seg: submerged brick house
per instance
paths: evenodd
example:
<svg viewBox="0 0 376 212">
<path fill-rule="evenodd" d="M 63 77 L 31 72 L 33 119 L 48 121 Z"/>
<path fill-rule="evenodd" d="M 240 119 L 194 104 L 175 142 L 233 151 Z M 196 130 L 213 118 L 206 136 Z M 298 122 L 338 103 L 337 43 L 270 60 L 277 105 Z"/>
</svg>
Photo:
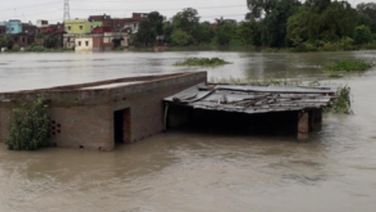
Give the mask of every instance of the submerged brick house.
<svg viewBox="0 0 376 212">
<path fill-rule="evenodd" d="M 164 130 L 165 126 L 165 121 L 163 99 L 174 94 L 197 84 L 206 82 L 207 76 L 205 72 L 197 73 L 185 73 L 125 78 L 92 83 L 36 90 L 6 93 L 0 93 L 0 142 L 4 142 L 7 138 L 9 134 L 9 127 L 13 109 L 20 103 L 26 100 L 32 100 L 38 97 L 42 97 L 50 102 L 51 113 L 51 130 L 52 142 L 59 147 L 110 150 L 114 149 L 116 143 L 133 143 L 160 132 Z"/>
</svg>

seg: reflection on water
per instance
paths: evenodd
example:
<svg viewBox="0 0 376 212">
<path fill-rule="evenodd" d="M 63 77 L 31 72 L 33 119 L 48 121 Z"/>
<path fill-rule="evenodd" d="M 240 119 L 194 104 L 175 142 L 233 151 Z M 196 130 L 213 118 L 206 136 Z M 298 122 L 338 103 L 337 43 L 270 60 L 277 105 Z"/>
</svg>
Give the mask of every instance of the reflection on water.
<svg viewBox="0 0 376 212">
<path fill-rule="evenodd" d="M 376 205 L 376 104 L 374 92 L 376 88 L 376 71 L 373 70 L 361 76 L 351 76 L 338 82 L 352 86 L 355 114 L 350 116 L 326 114 L 322 131 L 313 134 L 309 143 L 297 143 L 290 137 L 266 137 L 246 135 L 214 134 L 190 131 L 175 131 L 159 135 L 134 145 L 122 146 L 114 152 L 105 153 L 60 149 L 52 149 L 28 153 L 7 151 L 4 145 L 0 145 L 0 211 L 160 211 L 347 211 L 375 211 Z M 219 56 L 234 63 L 230 65 L 209 70 L 211 78 L 303 78 L 318 79 L 323 77 L 318 67 L 333 60 L 348 57 L 359 57 L 371 60 L 376 58 L 376 52 L 316 53 L 293 54 L 283 53 L 264 54 L 255 53 L 183 52 L 179 53 L 74 54 L 12 54 L 0 55 L 0 90 L 4 91 L 57 85 L 146 73 L 185 71 L 191 69 L 172 66 L 176 62 L 187 56 Z"/>
</svg>

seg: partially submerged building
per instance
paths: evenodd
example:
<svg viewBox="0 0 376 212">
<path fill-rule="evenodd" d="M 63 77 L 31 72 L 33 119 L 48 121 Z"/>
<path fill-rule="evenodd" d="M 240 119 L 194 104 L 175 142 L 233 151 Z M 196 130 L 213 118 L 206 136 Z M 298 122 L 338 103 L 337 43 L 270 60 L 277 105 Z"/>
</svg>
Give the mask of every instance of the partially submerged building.
<svg viewBox="0 0 376 212">
<path fill-rule="evenodd" d="M 200 83 L 206 82 L 206 72 L 198 73 L 185 73 L 150 76 L 133 77 L 99 82 L 37 90 L 8 93 L 0 93 L 0 142 L 4 142 L 7 138 L 9 134 L 9 127 L 13 109 L 22 102 L 40 97 L 44 98 L 50 103 L 51 113 L 51 139 L 58 147 L 79 148 L 106 150 L 112 150 L 116 143 L 132 143 L 160 132 L 165 128 L 164 122 L 165 121 L 163 99 L 190 87 Z"/>
<path fill-rule="evenodd" d="M 9 134 L 9 128 L 12 117 L 12 110 L 25 101 L 41 98 L 45 99 L 50 104 L 51 130 L 52 142 L 59 147 L 82 148 L 104 150 L 112 150 L 116 143 L 131 143 L 146 138 L 171 127 L 175 127 L 187 123 L 199 115 L 204 114 L 206 119 L 200 121 L 197 126 L 205 125 L 208 120 L 215 125 L 220 124 L 228 126 L 234 125 L 237 117 L 253 127 L 261 127 L 267 130 L 274 125 L 281 126 L 292 126 L 299 139 L 306 139 L 310 132 L 320 127 L 322 119 L 322 110 L 333 102 L 336 97 L 336 93 L 333 89 L 321 88 L 283 87 L 267 87 L 216 85 L 207 84 L 207 72 L 197 72 L 195 73 L 183 73 L 134 77 L 45 89 L 6 93 L 0 93 L 0 142 L 4 142 Z"/>
<path fill-rule="evenodd" d="M 119 48 L 125 48 L 129 47 L 129 42 L 128 33 L 122 33 L 106 32 L 104 33 L 98 33 L 89 35 L 85 35 L 77 36 L 74 40 L 74 48 L 76 52 L 91 52 L 91 51 L 95 52 L 108 51 L 113 50 Z"/>
<path fill-rule="evenodd" d="M 270 132 L 274 128 L 276 129 L 291 130 L 296 133 L 298 139 L 301 140 L 307 139 L 309 133 L 321 127 L 323 109 L 331 104 L 336 98 L 336 91 L 330 88 L 295 87 L 281 86 L 219 85 L 212 85 L 201 84 L 192 87 L 165 99 L 169 119 L 167 125 L 172 127 L 187 123 L 193 120 L 195 125 L 215 125 L 215 127 L 223 126 L 248 127 L 242 129 L 253 130 L 260 130 Z M 199 119 L 198 121 L 193 119 L 200 117 L 196 114 L 201 114 L 204 118 Z"/>
</svg>

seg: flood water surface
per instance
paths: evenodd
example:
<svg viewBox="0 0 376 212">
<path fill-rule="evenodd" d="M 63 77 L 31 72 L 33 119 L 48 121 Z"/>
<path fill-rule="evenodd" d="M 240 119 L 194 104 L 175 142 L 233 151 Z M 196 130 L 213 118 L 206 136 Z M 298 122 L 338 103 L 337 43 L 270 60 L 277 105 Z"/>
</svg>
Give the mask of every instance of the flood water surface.
<svg viewBox="0 0 376 212">
<path fill-rule="evenodd" d="M 361 211 L 372 212 L 376 210 L 376 69 L 361 75 L 352 75 L 332 83 L 347 84 L 352 88 L 354 115 L 325 114 L 323 130 L 313 134 L 308 143 L 297 143 L 293 137 L 285 137 L 221 134 L 189 130 L 171 131 L 132 145 L 119 146 L 116 151 L 107 153 L 61 149 L 48 149 L 36 152 L 9 152 L 4 145 L 0 145 L 0 211 L 99 211 L 134 212 L 153 211 L 245 211 Z M 288 78 L 318 80 L 325 78 L 319 67 L 336 59 L 355 57 L 375 61 L 376 52 L 364 52 L 326 53 L 306 53 L 302 54 L 276 53 L 265 54 L 257 53 L 185 52 L 178 53 L 72 54 L 14 54 L 0 55 L 0 91 L 8 91 L 44 87 L 114 78 L 139 74 L 150 74 L 204 69 L 177 68 L 172 65 L 188 56 L 218 56 L 234 63 L 215 69 L 209 69 L 209 77 L 212 81 L 219 79 L 281 79 Z"/>
</svg>

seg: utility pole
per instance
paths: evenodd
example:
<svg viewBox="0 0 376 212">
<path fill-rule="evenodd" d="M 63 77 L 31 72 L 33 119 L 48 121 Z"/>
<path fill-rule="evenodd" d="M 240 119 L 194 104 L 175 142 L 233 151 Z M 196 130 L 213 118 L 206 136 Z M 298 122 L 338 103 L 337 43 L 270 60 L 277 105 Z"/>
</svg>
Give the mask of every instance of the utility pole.
<svg viewBox="0 0 376 212">
<path fill-rule="evenodd" d="M 63 20 L 67 20 L 70 19 L 70 7 L 69 0 L 64 0 L 64 13 Z"/>
</svg>

